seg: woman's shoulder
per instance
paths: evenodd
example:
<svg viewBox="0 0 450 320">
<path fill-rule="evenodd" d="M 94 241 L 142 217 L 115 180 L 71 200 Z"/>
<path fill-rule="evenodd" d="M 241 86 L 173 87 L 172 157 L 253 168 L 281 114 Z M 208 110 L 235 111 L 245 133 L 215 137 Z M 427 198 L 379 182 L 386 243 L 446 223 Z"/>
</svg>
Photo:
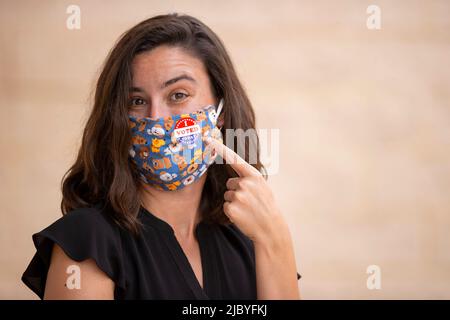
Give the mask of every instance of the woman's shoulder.
<svg viewBox="0 0 450 320">
<path fill-rule="evenodd" d="M 118 240 L 119 236 L 119 228 L 108 215 L 105 211 L 97 207 L 91 206 L 93 207 L 87 207 L 74 209 L 68 212 L 41 231 L 37 233 L 33 234 L 33 241 L 37 247 L 44 236 L 45 237 L 55 240 L 60 237 L 67 239 L 71 237 L 78 239 L 83 242 L 104 240 L 105 241 L 111 241 Z"/>
<path fill-rule="evenodd" d="M 104 209 L 99 206 L 92 206 L 88 207 L 85 207 L 73 209 L 69 211 L 56 221 L 68 221 L 68 223 L 85 223 L 95 225 L 101 225 L 108 226 L 111 228 L 115 228 L 112 220 L 108 214 L 105 209 Z"/>
<path fill-rule="evenodd" d="M 86 207 L 74 209 L 68 212 L 58 219 L 51 225 L 63 224 L 69 226 L 73 225 L 86 228 L 88 230 L 101 228 L 106 231 L 114 232 L 118 231 L 118 225 L 115 224 L 110 216 L 105 209 L 98 206 L 93 206 L 89 207 Z M 82 231 L 80 227 L 77 231 Z"/>
</svg>

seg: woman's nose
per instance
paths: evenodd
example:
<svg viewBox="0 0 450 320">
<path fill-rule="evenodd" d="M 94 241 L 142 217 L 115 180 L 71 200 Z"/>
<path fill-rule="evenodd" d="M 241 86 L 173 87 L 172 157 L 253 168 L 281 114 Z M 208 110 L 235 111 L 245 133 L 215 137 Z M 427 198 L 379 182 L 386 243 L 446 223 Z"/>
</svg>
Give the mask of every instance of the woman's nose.
<svg viewBox="0 0 450 320">
<path fill-rule="evenodd" d="M 155 101 L 150 104 L 149 105 L 146 116 L 154 119 L 158 118 L 171 116 L 170 110 L 167 105 L 166 105 L 162 102 Z"/>
</svg>

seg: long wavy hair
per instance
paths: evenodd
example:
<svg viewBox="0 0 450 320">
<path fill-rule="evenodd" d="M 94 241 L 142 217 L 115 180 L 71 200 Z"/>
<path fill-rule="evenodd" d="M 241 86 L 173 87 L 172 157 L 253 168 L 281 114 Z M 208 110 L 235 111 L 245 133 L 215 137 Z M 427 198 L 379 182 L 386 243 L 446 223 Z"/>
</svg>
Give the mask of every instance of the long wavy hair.
<svg viewBox="0 0 450 320">
<path fill-rule="evenodd" d="M 128 113 L 129 91 L 132 86 L 132 61 L 137 54 L 151 50 L 161 45 L 181 47 L 202 61 L 207 70 L 214 96 L 224 98 L 223 121 L 222 133 L 227 129 L 255 129 L 255 114 L 245 91 L 238 78 L 230 58 L 222 42 L 210 28 L 194 17 L 176 14 L 154 16 L 138 24 L 123 34 L 107 57 L 96 85 L 93 107 L 84 129 L 80 148 L 75 162 L 62 178 L 62 197 L 61 208 L 63 215 L 76 208 L 99 206 L 106 211 L 119 226 L 137 235 L 141 225 L 137 217 L 140 207 L 138 192 L 140 180 L 129 158 L 129 150 L 131 146 L 131 135 L 128 123 Z M 229 165 L 214 164 L 209 167 L 201 199 L 200 208 L 202 219 L 208 222 L 225 224 L 230 222 L 223 211 L 224 195 L 228 178 L 238 176 Z M 257 162 L 251 165 L 264 172 L 259 155 L 259 144 L 257 144 Z M 248 155 L 246 151 L 245 157 L 248 162 Z"/>
</svg>

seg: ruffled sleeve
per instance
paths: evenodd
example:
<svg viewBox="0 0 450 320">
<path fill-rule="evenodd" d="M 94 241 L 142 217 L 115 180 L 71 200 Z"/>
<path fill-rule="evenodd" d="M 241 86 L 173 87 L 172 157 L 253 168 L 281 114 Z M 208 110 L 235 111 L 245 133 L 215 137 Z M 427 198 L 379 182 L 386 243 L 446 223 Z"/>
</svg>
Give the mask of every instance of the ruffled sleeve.
<svg viewBox="0 0 450 320">
<path fill-rule="evenodd" d="M 90 258 L 94 260 L 99 268 L 110 278 L 114 281 L 117 289 L 125 289 L 125 283 L 123 271 L 123 263 L 119 228 L 103 213 L 97 209 L 93 208 L 84 208 L 71 211 L 40 232 L 33 234 L 32 238 L 36 251 L 31 261 L 22 276 L 21 280 L 34 292 L 43 300 L 47 274 L 50 264 L 53 245 L 55 243 L 59 245 L 68 257 L 75 261 L 80 262 Z"/>
</svg>

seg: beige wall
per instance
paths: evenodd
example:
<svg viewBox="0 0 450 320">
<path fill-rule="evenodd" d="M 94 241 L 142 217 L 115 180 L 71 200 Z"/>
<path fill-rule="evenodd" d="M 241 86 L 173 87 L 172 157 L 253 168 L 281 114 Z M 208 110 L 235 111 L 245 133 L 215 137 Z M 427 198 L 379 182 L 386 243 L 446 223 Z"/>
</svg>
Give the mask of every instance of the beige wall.
<svg viewBox="0 0 450 320">
<path fill-rule="evenodd" d="M 102 62 L 118 36 L 136 23 L 155 14 L 177 11 L 192 14 L 207 23 L 224 41 L 255 107 L 259 128 L 281 128 L 280 171 L 269 180 L 292 229 L 304 298 L 369 298 L 450 298 L 450 74 L 448 66 L 450 54 L 450 1 L 324 1 L 4 1 L 0 1 L 0 135 L 1 139 L 0 176 L 0 298 L 36 298 L 19 280 L 34 251 L 30 236 L 59 217 L 60 179 L 73 160 L 89 107 L 89 96 Z M 366 9 L 369 4 L 378 4 L 382 11 L 382 29 L 373 31 L 366 28 Z M 81 30 L 66 30 L 66 6 L 77 3 L 81 8 Z M 374 264 L 380 266 L 382 274 L 382 290 L 368 290 L 366 268 Z"/>
</svg>

